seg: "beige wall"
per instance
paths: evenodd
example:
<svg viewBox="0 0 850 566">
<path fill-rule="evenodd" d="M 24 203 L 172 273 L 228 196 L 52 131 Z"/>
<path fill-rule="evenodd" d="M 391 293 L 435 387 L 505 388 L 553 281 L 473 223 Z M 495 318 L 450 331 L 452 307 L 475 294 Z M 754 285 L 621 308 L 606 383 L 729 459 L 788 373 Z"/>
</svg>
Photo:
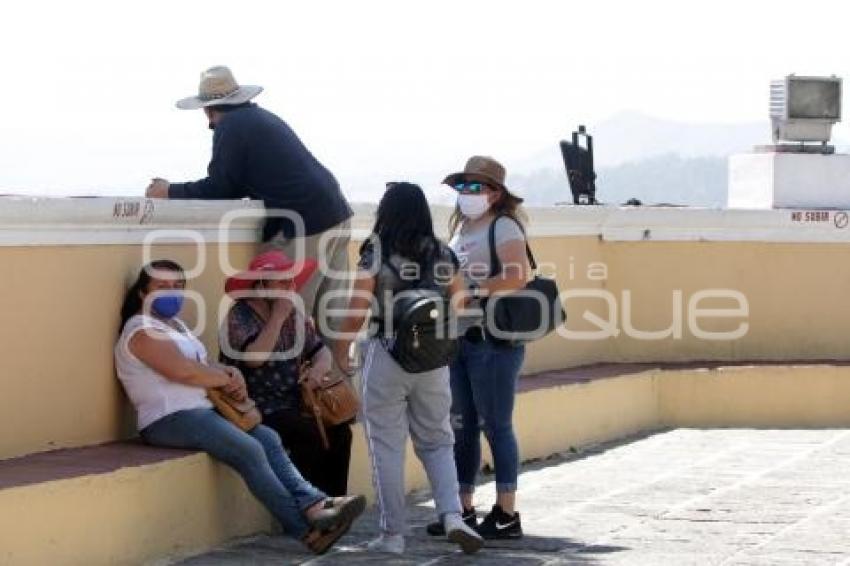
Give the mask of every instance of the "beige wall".
<svg viewBox="0 0 850 566">
<path fill-rule="evenodd" d="M 270 516 L 246 490 L 242 481 L 235 473 L 204 455 L 198 454 L 156 464 L 122 469 L 110 473 L 0 490 L 0 528 L 3 543 L 0 547 L 0 564 L 29 565 L 60 564 L 74 566 L 140 564 L 170 556 L 204 550 L 231 538 L 270 530 Z"/>
<path fill-rule="evenodd" d="M 608 211 L 599 206 L 576 209 L 549 209 L 538 214 L 531 226 L 544 226 L 532 241 L 539 262 L 554 264 L 561 289 L 590 289 L 612 293 L 621 309 L 624 290 L 633 293 L 633 326 L 649 331 L 670 326 L 673 290 L 680 290 L 686 299 L 703 288 L 729 288 L 745 294 L 749 305 L 749 333 L 737 341 L 715 342 L 697 339 L 685 328 L 682 338 L 648 342 L 624 335 L 595 341 L 566 340 L 556 334 L 529 346 L 525 373 L 605 362 L 724 360 L 846 360 L 850 339 L 845 328 L 850 310 L 849 236 L 828 226 L 792 227 L 775 212 L 754 213 L 697 211 Z M 0 311 L 3 323 L 0 327 L 0 459 L 56 448 L 95 444 L 133 435 L 132 415 L 113 372 L 112 348 L 118 329 L 118 311 L 125 288 L 140 268 L 146 218 L 112 218 L 113 203 L 98 199 L 79 204 L 58 198 L 44 203 L 21 202 L 21 215 L 0 207 Z M 133 561 L 202 548 L 233 536 L 268 528 L 269 519 L 232 473 L 201 454 L 168 463 L 0 491 L 0 531 L 15 543 L 0 547 L 0 562 L 47 563 L 82 557 L 79 563 Z M 532 458 L 665 426 L 850 426 L 850 366 L 741 367 L 712 370 L 642 371 L 634 375 L 526 392 L 519 396 L 515 418 L 523 458 Z M 188 216 L 211 243 L 217 235 L 215 216 L 233 205 L 156 202 L 153 217 L 161 226 L 180 227 Z M 206 244 L 207 269 L 188 286 L 203 295 L 211 307 L 203 338 L 212 352 L 217 352 L 215 319 L 224 277 L 218 266 L 218 243 Z M 371 492 L 369 468 L 362 433 L 354 434 L 350 490 Z M 568 328 L 575 331 L 595 329 L 584 315 L 607 316 L 600 299 L 570 299 Z M 154 256 L 173 258 L 188 266 L 197 261 L 194 245 L 156 245 Z M 733 222 L 740 238 L 811 238 L 819 243 L 789 243 L 754 241 L 708 241 L 726 233 L 723 222 Z M 624 241 L 652 224 L 656 214 L 671 222 L 666 240 Z M 245 266 L 255 246 L 242 242 L 228 247 L 234 265 Z M 422 468 L 409 456 L 406 463 L 409 489 L 426 485 Z M 80 213 L 77 228 L 52 227 L 52 219 Z M 587 276 L 593 262 L 608 268 L 604 281 Z M 109 524 L 115 536 L 105 541 L 92 524 Z M 19 223 L 44 211 L 45 217 L 32 229 Z M 704 325 L 715 330 L 731 328 L 729 320 Z M 618 216 L 607 228 L 594 217 Z M 252 233 L 249 226 L 239 238 L 248 242 Z M 702 224 L 690 231 L 688 218 Z M 109 237 L 99 238 L 99 222 Z M 185 319 L 196 320 L 190 306 Z M 748 232 L 750 218 L 758 224 Z"/>
<path fill-rule="evenodd" d="M 618 328 L 623 330 L 623 291 L 632 293 L 632 325 L 639 330 L 661 330 L 669 327 L 673 319 L 673 290 L 681 290 L 685 314 L 681 339 L 639 340 L 623 332 L 615 338 L 589 341 L 566 340 L 555 335 L 531 346 L 526 372 L 603 362 L 719 360 L 730 361 L 765 360 L 824 360 L 847 359 L 850 348 L 850 335 L 845 328 L 850 316 L 850 302 L 846 296 L 850 281 L 850 245 L 735 242 L 608 242 L 593 238 L 540 238 L 534 243 L 540 257 L 557 264 L 561 290 L 583 288 L 606 290 L 618 299 Z M 713 341 L 697 338 L 688 329 L 687 312 L 688 301 L 696 292 L 708 289 L 731 289 L 744 294 L 749 307 L 749 317 L 701 321 L 701 328 L 717 332 L 733 330 L 744 320 L 750 325 L 745 337 L 730 341 Z M 608 310 L 602 300 L 581 298 L 568 301 L 568 329 L 591 331 L 597 327 L 582 318 L 586 311 L 608 319 Z M 600 262 L 607 266 L 608 278 L 604 281 L 588 280 L 585 273 L 590 262 Z M 699 306 L 714 309 L 732 308 L 732 301 L 706 300 Z M 578 276 L 571 278 L 565 267 L 572 264 Z"/>
<path fill-rule="evenodd" d="M 126 468 L 106 473 L 0 490 L 0 530 L 6 537 L 0 548 L 0 564 L 134 564 L 203 550 L 234 537 L 270 531 L 272 519 L 249 494 L 235 473 L 204 455 L 197 454 L 148 465 Z M 517 401 L 517 434 L 523 460 L 542 457 L 561 451 L 658 427 L 655 378 L 647 374 L 521 393 Z M 354 428 L 349 492 L 366 494 L 373 500 L 370 465 L 360 425 Z M 407 490 L 427 488 L 427 477 L 409 445 L 404 469 Z M 96 525 L 109 525 L 109 536 L 105 538 Z"/>
<path fill-rule="evenodd" d="M 561 289 L 591 288 L 608 290 L 620 300 L 623 290 L 631 290 L 634 300 L 633 326 L 648 330 L 670 326 L 672 290 L 681 289 L 686 298 L 703 287 L 733 288 L 745 294 L 750 305 L 749 333 L 733 343 L 698 340 L 685 329 L 681 340 L 643 341 L 624 336 L 596 341 L 566 340 L 556 334 L 530 346 L 525 373 L 596 363 L 634 361 L 843 359 L 850 350 L 850 334 L 845 329 L 850 313 L 846 292 L 850 287 L 850 245 L 710 242 L 611 242 L 591 237 L 539 237 L 532 242 L 540 262 L 555 264 Z M 130 418 L 114 375 L 111 350 L 117 333 L 119 303 L 125 288 L 141 264 L 141 245 L 73 246 L 0 247 L 0 264 L 5 268 L 0 283 L 0 310 L 3 314 L 0 339 L 3 349 L 0 365 L 5 394 L 0 397 L 0 430 L 16 432 L 0 436 L 0 459 L 60 447 L 86 445 L 123 437 L 131 432 Z M 218 267 L 217 244 L 206 246 L 207 270 L 189 285 L 217 308 L 224 278 Z M 599 299 L 571 299 L 568 304 L 570 330 L 590 330 L 594 327 L 582 317 L 586 311 L 605 317 L 606 310 Z M 196 247 L 185 245 L 158 246 L 153 256 L 174 258 L 187 265 L 195 264 Z M 245 265 L 254 246 L 236 243 L 229 251 L 235 265 Z M 604 262 L 608 277 L 605 281 L 588 280 L 587 271 L 590 262 Z M 215 326 L 209 323 L 203 336 L 211 351 L 217 351 Z"/>
<path fill-rule="evenodd" d="M 668 426 L 710 428 L 719 427 L 793 428 L 826 427 L 842 428 L 850 426 L 850 367 L 826 365 L 803 366 L 762 366 L 722 368 L 714 371 L 681 371 L 665 372 L 659 394 L 659 422 Z"/>
<path fill-rule="evenodd" d="M 0 310 L 3 320 L 0 330 L 0 375 L 4 391 L 0 401 L 0 458 L 63 447 L 93 444 L 124 437 L 132 432 L 133 422 L 120 386 L 115 377 L 112 350 L 118 332 L 120 305 L 125 289 L 136 276 L 142 260 L 141 246 L 98 245 L 59 247 L 0 247 L 0 261 L 4 275 L 0 280 Z M 221 272 L 212 267 L 190 285 L 217 305 L 223 286 Z M 194 264 L 197 251 L 193 246 L 158 246 L 152 256 L 172 258 L 186 265 Z M 246 263 L 251 248 L 245 244 L 232 248 L 232 261 Z M 209 347 L 214 348 L 216 343 L 215 327 L 210 323 L 203 337 Z M 212 266 L 217 264 L 217 246 L 207 247 L 207 258 Z M 187 320 L 195 319 L 190 306 Z"/>
<path fill-rule="evenodd" d="M 635 298 L 635 323 L 639 328 L 658 329 L 669 325 L 671 318 L 671 291 L 679 288 L 687 298 L 702 289 L 725 288 L 738 290 L 746 296 L 750 308 L 749 331 L 741 340 L 714 342 L 696 339 L 686 329 L 682 340 L 655 342 L 641 341 L 622 336 L 604 347 L 603 359 L 611 361 L 641 361 L 846 359 L 850 349 L 850 334 L 845 330 L 850 308 L 847 292 L 850 286 L 850 246 L 841 244 L 809 244 L 710 242 L 664 242 L 603 244 L 603 256 L 612 269 L 608 288 L 616 294 L 630 288 Z M 735 328 L 737 322 L 726 321 L 715 325 L 716 330 Z"/>
</svg>

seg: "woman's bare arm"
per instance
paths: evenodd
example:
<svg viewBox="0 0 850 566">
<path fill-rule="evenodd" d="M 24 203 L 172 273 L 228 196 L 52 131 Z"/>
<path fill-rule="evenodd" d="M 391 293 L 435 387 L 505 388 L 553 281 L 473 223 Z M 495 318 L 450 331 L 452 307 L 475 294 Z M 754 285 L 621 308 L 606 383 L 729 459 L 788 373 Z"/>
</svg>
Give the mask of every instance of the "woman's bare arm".
<svg viewBox="0 0 850 566">
<path fill-rule="evenodd" d="M 470 295 L 466 288 L 463 276 L 458 271 L 452 278 L 448 286 L 450 301 L 452 312 L 457 313 L 461 312 L 469 301 Z"/>
<path fill-rule="evenodd" d="M 333 365 L 333 357 L 331 351 L 327 346 L 323 346 L 314 356 L 309 371 L 308 378 L 316 385 L 320 384 L 323 378 L 331 372 Z"/>
<path fill-rule="evenodd" d="M 363 325 L 374 298 L 375 280 L 374 275 L 367 271 L 359 271 L 354 281 L 351 298 L 347 309 L 347 313 L 340 326 L 340 337 L 333 343 L 333 357 L 339 367 L 344 371 L 349 372 L 348 354 L 351 344 Z"/>
<path fill-rule="evenodd" d="M 183 384 L 207 388 L 223 387 L 230 383 L 231 377 L 224 371 L 208 367 L 198 362 L 185 357 L 174 342 L 166 334 L 153 330 L 144 329 L 136 332 L 129 340 L 128 347 L 131 353 L 146 365 L 169 380 Z"/>
<path fill-rule="evenodd" d="M 527 282 L 531 271 L 526 250 L 526 243 L 523 239 L 509 240 L 497 247 L 497 253 L 503 268 L 501 272 L 494 277 L 481 281 L 479 285 L 482 291 L 489 295 L 497 293 L 514 291 L 523 288 Z"/>
</svg>

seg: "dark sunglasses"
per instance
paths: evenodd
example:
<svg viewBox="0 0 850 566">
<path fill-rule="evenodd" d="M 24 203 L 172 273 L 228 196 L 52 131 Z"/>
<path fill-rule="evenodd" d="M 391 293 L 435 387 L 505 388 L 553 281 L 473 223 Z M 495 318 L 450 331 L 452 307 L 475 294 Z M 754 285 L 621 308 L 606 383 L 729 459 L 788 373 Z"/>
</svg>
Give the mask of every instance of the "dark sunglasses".
<svg viewBox="0 0 850 566">
<path fill-rule="evenodd" d="M 476 182 L 458 182 L 453 187 L 456 191 L 466 193 L 474 194 L 478 194 L 490 187 L 486 183 Z"/>
</svg>

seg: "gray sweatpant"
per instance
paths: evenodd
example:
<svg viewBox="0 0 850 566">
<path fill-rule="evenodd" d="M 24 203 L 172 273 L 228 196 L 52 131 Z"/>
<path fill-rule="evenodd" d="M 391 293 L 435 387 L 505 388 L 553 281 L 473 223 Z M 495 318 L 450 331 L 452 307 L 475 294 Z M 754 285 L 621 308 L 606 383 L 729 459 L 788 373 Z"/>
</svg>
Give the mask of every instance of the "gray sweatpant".
<svg viewBox="0 0 850 566">
<path fill-rule="evenodd" d="M 409 374 L 398 365 L 378 339 L 371 339 L 364 345 L 361 378 L 362 418 L 372 466 L 373 478 L 379 514 L 379 526 L 383 533 L 406 534 L 404 469 L 406 442 L 409 431 L 417 457 L 425 468 L 432 490 L 438 514 L 460 513 L 459 489 L 453 451 L 454 437 L 450 422 L 451 393 L 448 367 L 417 374 Z"/>
</svg>

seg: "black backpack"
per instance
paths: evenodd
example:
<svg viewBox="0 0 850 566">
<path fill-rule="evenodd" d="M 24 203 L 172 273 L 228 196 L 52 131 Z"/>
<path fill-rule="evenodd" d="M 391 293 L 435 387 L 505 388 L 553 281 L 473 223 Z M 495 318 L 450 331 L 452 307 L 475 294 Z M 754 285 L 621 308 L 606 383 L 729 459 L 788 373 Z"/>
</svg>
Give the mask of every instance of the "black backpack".
<svg viewBox="0 0 850 566">
<path fill-rule="evenodd" d="M 446 290 L 434 280 L 433 265 L 428 269 L 424 269 L 425 275 L 396 291 L 393 297 L 392 310 L 384 315 L 390 317 L 392 325 L 388 351 L 398 364 L 408 373 L 421 373 L 433 370 L 450 364 L 458 352 L 458 341 L 452 330 L 450 306 Z M 397 268 L 388 261 L 383 262 L 403 283 L 407 283 Z"/>
</svg>

